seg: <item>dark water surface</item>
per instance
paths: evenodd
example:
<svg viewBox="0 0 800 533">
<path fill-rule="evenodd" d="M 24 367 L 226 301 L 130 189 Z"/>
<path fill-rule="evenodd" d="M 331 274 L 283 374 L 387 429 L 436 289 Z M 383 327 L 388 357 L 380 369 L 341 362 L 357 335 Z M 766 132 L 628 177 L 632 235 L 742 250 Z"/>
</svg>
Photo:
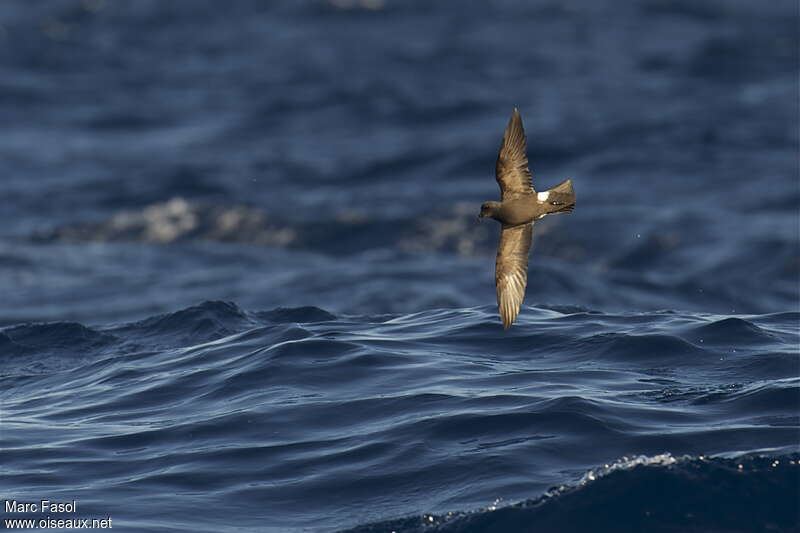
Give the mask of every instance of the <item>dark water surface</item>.
<svg viewBox="0 0 800 533">
<path fill-rule="evenodd" d="M 798 7 L 794 1 L 461 2 L 355 0 L 279 2 L 49 0 L 0 3 L 0 497 L 20 502 L 77 501 L 76 513 L 4 513 L 3 519 L 112 518 L 114 529 L 155 532 L 283 532 L 800 531 L 800 181 L 798 177 Z M 514 105 L 524 114 L 535 187 L 543 190 L 572 177 L 579 202 L 574 213 L 537 221 L 526 304 L 515 327 L 504 333 L 494 305 L 493 268 L 497 225 L 474 222 L 481 202 L 498 198 L 492 170 L 502 131 Z"/>
</svg>

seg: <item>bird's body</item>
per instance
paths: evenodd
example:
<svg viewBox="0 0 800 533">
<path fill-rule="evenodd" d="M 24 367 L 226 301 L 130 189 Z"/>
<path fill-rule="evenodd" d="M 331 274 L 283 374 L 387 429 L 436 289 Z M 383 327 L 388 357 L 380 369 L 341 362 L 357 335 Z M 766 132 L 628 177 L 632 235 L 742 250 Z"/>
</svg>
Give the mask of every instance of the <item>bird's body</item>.
<svg viewBox="0 0 800 533">
<path fill-rule="evenodd" d="M 547 214 L 571 212 L 575 205 L 575 196 L 571 181 L 567 180 L 547 191 L 537 193 L 532 186 L 526 151 L 526 139 L 520 113 L 515 109 L 506 129 L 496 165 L 496 178 L 501 190 L 501 201 L 484 202 L 479 218 L 493 218 L 502 224 L 496 262 L 495 281 L 499 311 L 505 328 L 510 327 L 518 314 L 523 300 L 527 281 L 528 256 L 532 240 L 533 222 Z"/>
<path fill-rule="evenodd" d="M 506 225 L 514 226 L 534 221 L 548 214 L 571 211 L 574 207 L 574 193 L 572 194 L 571 181 L 567 180 L 552 190 L 541 193 L 534 192 L 518 196 L 503 202 L 496 202 L 497 206 L 490 217 Z M 559 192 L 559 187 L 565 190 Z M 570 204 L 570 197 L 573 199 Z"/>
</svg>

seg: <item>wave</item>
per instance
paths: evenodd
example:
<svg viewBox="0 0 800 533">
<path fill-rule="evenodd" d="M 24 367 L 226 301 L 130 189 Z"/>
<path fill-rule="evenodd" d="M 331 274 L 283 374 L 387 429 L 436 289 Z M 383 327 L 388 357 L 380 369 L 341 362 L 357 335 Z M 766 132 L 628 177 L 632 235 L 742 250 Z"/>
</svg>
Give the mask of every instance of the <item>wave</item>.
<svg viewBox="0 0 800 533">
<path fill-rule="evenodd" d="M 2 443 L 5 464 L 15 465 L 3 481 L 6 487 L 56 488 L 87 500 L 120 491 L 133 496 L 130 508 L 114 508 L 114 516 L 132 525 L 157 494 L 174 494 L 170 505 L 188 517 L 171 524 L 177 530 L 195 530 L 198 502 L 212 510 L 221 503 L 279 518 L 267 530 L 438 531 L 526 531 L 535 523 L 538 531 L 611 530 L 616 522 L 631 530 L 737 531 L 736 525 L 789 530 L 796 524 L 784 504 L 797 494 L 797 437 L 800 384 L 796 371 L 797 313 L 727 316 L 667 312 L 614 314 L 578 307 L 526 308 L 522 321 L 507 333 L 501 328 L 493 306 L 432 310 L 409 314 L 351 315 L 310 307 L 246 311 L 232 302 L 208 301 L 198 305 L 132 322 L 98 325 L 63 322 L 24 324 L 0 329 L 0 391 L 4 412 Z M 77 475 L 88 481 L 83 489 L 68 489 Z M 636 458 L 594 467 L 632 452 Z M 390 516 L 407 516 L 390 522 L 374 522 Z M 361 514 L 341 513 L 357 504 Z"/>
<path fill-rule="evenodd" d="M 663 311 L 647 313 L 606 313 L 575 306 L 526 307 L 517 327 L 507 333 L 498 328 L 495 307 L 489 306 L 461 309 L 445 309 L 408 314 L 355 315 L 335 314 L 313 306 L 245 312 L 232 302 L 207 301 L 198 305 L 133 322 L 95 326 L 71 322 L 28 323 L 0 328 L 0 340 L 9 350 L 1 360 L 7 363 L 17 356 L 32 353 L 56 357 L 69 356 L 79 352 L 87 356 L 117 349 L 124 352 L 134 345 L 163 349 L 180 348 L 186 349 L 215 340 L 262 334 L 266 326 L 278 331 L 305 325 L 310 337 L 304 342 L 321 341 L 335 346 L 342 339 L 353 340 L 361 348 L 379 348 L 382 343 L 391 346 L 390 337 L 428 346 L 460 347 L 470 352 L 495 345 L 507 356 L 529 356 L 536 353 L 548 354 L 574 361 L 607 361 L 647 363 L 657 360 L 664 364 L 673 357 L 688 365 L 716 364 L 721 358 L 752 364 L 796 355 L 797 325 L 800 313 L 792 312 L 763 315 L 724 316 Z"/>
<path fill-rule="evenodd" d="M 262 246 L 310 249 L 335 255 L 377 247 L 393 246 L 400 250 L 412 252 L 447 251 L 467 256 L 488 252 L 493 245 L 488 225 L 475 227 L 475 206 L 457 204 L 448 206 L 442 214 L 418 221 L 413 218 L 401 220 L 383 220 L 354 209 L 340 211 L 330 220 L 294 221 L 272 215 L 260 208 L 242 204 L 218 204 L 182 197 L 175 197 L 167 201 L 154 203 L 138 209 L 126 209 L 103 221 L 69 223 L 33 234 L 30 239 L 39 243 L 68 242 L 141 242 L 159 244 L 193 241 L 240 243 Z"/>
<path fill-rule="evenodd" d="M 800 491 L 800 455 L 746 455 L 735 458 L 674 456 L 668 454 L 623 459 L 591 470 L 576 484 L 558 486 L 538 498 L 503 507 L 492 506 L 483 510 L 465 513 L 428 514 L 351 528 L 346 533 L 374 533 L 390 531 L 397 533 L 437 532 L 441 533 L 542 532 L 628 531 L 633 532 L 717 532 L 796 531 L 800 526 L 800 515 L 796 504 Z"/>
</svg>

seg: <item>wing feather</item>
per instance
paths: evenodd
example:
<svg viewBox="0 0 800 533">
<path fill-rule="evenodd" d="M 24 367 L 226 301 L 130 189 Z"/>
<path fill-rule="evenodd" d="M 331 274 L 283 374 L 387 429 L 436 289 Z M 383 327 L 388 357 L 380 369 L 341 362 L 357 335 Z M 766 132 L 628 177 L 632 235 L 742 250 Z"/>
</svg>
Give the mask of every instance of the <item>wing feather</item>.
<svg viewBox="0 0 800 533">
<path fill-rule="evenodd" d="M 521 195 L 534 192 L 532 184 L 532 177 L 530 172 L 526 150 L 526 137 L 521 117 L 519 111 L 515 108 L 507 126 L 496 164 L 496 179 L 501 189 L 501 201 Z"/>
<path fill-rule="evenodd" d="M 528 260 L 529 253 L 532 242 L 533 228 L 533 222 L 517 226 L 502 226 L 496 261 L 496 273 L 495 278 L 498 306 L 505 330 L 509 328 L 519 313 L 524 298 L 527 282 Z"/>
</svg>

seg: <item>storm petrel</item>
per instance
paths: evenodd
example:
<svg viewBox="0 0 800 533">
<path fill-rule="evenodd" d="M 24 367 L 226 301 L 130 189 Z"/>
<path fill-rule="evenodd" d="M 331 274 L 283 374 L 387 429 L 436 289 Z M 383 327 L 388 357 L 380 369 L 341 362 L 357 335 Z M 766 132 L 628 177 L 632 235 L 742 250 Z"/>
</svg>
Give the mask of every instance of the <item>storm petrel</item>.
<svg viewBox="0 0 800 533">
<path fill-rule="evenodd" d="M 533 189 L 526 151 L 526 137 L 519 111 L 515 107 L 505 132 L 496 165 L 496 177 L 501 193 L 501 202 L 491 201 L 482 204 L 479 218 L 491 217 L 502 224 L 496 260 L 495 281 L 498 306 L 505 330 L 509 328 L 519 313 L 527 283 L 528 256 L 531 247 L 534 221 L 548 214 L 573 212 L 575 204 L 575 196 L 571 180 L 567 180 L 547 191 L 538 193 Z"/>
</svg>

